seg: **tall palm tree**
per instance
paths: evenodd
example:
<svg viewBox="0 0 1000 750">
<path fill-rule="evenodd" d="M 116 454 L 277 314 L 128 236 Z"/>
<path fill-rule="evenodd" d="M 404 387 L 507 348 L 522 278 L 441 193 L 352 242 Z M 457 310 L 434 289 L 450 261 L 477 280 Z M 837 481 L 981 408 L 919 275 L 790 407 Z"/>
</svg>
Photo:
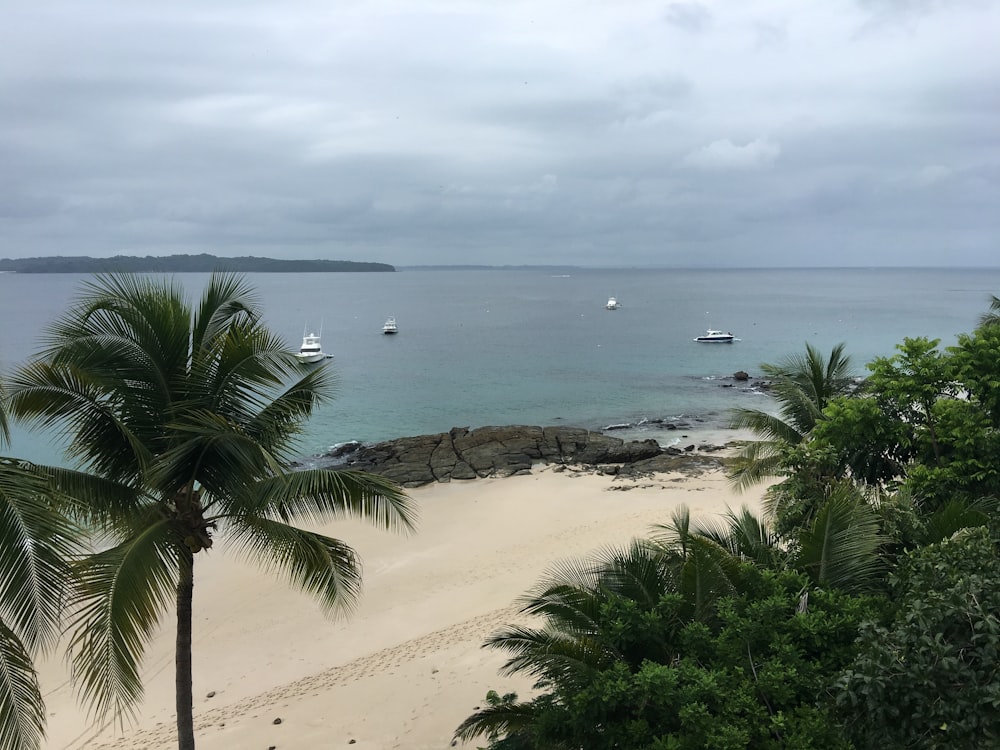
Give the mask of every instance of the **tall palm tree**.
<svg viewBox="0 0 1000 750">
<path fill-rule="evenodd" d="M 844 353 L 844 343 L 836 345 L 827 359 L 807 341 L 805 355 L 792 355 L 779 364 L 761 364 L 762 372 L 771 379 L 771 393 L 778 406 L 777 414 L 755 409 L 735 409 L 731 424 L 734 429 L 749 429 L 763 438 L 748 443 L 735 458 L 729 473 L 735 489 L 744 489 L 780 472 L 781 448 L 800 444 L 822 417 L 822 412 L 831 399 L 849 392 L 853 384 L 850 359 Z"/>
<path fill-rule="evenodd" d="M 86 284 L 79 299 L 48 331 L 45 351 L 11 377 L 10 413 L 40 427 L 62 427 L 70 437 L 69 453 L 80 469 L 54 473 L 59 491 L 79 499 L 79 520 L 95 532 L 96 550 L 77 566 L 81 584 L 70 602 L 70 656 L 83 698 L 97 715 L 132 713 L 143 692 L 139 670 L 143 652 L 161 617 L 176 605 L 176 707 L 179 748 L 194 749 L 191 648 L 194 560 L 222 534 L 235 552 L 284 573 L 293 584 L 316 596 L 325 608 L 349 607 L 359 594 L 360 568 L 357 556 L 345 542 L 293 525 L 303 521 L 324 521 L 352 513 L 385 528 L 410 529 L 414 512 L 405 494 L 393 482 L 367 474 L 318 469 L 290 472 L 295 436 L 315 406 L 331 396 L 332 374 L 324 367 L 305 369 L 264 325 L 252 290 L 239 275 L 214 274 L 194 307 L 176 283 L 129 275 L 101 276 Z"/>
<path fill-rule="evenodd" d="M 76 530 L 66 517 L 57 510 L 50 496 L 44 470 L 14 458 L 0 457 L 0 750 L 22 750 L 39 747 L 45 726 L 45 711 L 34 665 L 34 657 L 53 645 L 58 634 L 64 590 L 70 577 L 69 560 L 75 550 Z M 8 445 L 10 437 L 0 388 L 0 447 Z"/>
</svg>

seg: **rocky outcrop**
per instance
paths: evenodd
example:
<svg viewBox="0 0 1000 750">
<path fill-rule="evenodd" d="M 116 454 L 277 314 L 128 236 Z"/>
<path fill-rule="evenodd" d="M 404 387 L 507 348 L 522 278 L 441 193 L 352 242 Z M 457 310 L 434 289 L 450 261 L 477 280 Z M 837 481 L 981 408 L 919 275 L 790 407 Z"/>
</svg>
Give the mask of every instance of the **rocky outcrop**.
<svg viewBox="0 0 1000 750">
<path fill-rule="evenodd" d="M 536 463 L 585 465 L 600 468 L 606 473 L 618 473 L 622 467 L 635 467 L 639 474 L 656 471 L 653 464 L 643 463 L 682 456 L 682 450 L 661 447 L 656 440 L 628 441 L 580 428 L 565 427 L 501 426 L 503 427 L 455 428 L 446 433 L 401 438 L 370 446 L 339 446 L 336 458 L 344 468 L 363 470 L 389 477 L 404 487 L 415 487 L 434 482 L 497 476 L 502 477 L 529 472 Z M 722 459 L 706 457 L 718 465 Z"/>
</svg>

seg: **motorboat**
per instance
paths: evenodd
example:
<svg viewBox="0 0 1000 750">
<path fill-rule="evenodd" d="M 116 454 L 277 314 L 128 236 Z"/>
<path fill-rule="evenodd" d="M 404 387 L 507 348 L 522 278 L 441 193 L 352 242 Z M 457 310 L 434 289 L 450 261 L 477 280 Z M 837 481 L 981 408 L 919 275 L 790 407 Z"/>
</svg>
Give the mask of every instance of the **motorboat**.
<svg viewBox="0 0 1000 750">
<path fill-rule="evenodd" d="M 398 329 L 395 317 L 391 316 L 385 321 L 383 326 L 382 331 L 384 335 L 392 335 L 398 333 Z"/>
<path fill-rule="evenodd" d="M 694 339 L 695 342 L 716 343 L 731 343 L 737 340 L 732 333 L 718 330 L 708 329 L 705 334 Z"/>
<path fill-rule="evenodd" d="M 611 310 L 615 310 L 619 309 L 620 305 L 615 296 L 611 296 L 608 300 L 606 304 L 606 309 Z"/>
<path fill-rule="evenodd" d="M 302 344 L 299 351 L 295 355 L 299 362 L 307 364 L 316 363 L 334 356 L 323 352 L 321 344 L 321 336 L 311 332 L 307 334 L 304 334 Z"/>
</svg>

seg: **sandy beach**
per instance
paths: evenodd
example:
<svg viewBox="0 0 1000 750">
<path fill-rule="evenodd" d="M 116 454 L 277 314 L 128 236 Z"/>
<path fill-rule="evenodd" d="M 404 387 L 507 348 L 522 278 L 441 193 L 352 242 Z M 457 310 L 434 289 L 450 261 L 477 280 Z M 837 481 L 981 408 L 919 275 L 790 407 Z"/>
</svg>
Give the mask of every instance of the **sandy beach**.
<svg viewBox="0 0 1000 750">
<path fill-rule="evenodd" d="M 196 734 L 199 750 L 246 748 L 290 750 L 348 746 L 368 750 L 450 748 L 455 727 L 478 706 L 489 689 L 528 694 L 531 682 L 497 675 L 503 655 L 480 648 L 485 636 L 517 618 L 515 601 L 552 563 L 645 535 L 652 524 L 668 521 L 673 507 L 685 503 L 697 518 L 708 518 L 744 504 L 758 506 L 761 490 L 736 496 L 719 470 L 699 475 L 664 475 L 633 481 L 539 465 L 531 475 L 433 485 L 409 491 L 419 509 L 419 529 L 411 536 L 379 532 L 359 522 L 342 522 L 323 528 L 356 548 L 364 563 L 364 593 L 358 608 L 346 618 L 326 618 L 314 601 L 252 565 L 226 555 L 224 537 L 208 556 L 199 555 L 195 571 L 194 680 Z M 76 703 L 60 653 L 40 669 L 49 718 L 47 750 L 174 748 L 173 627 L 171 614 L 144 661 L 145 700 L 136 719 L 124 727 L 92 724 Z"/>
</svg>

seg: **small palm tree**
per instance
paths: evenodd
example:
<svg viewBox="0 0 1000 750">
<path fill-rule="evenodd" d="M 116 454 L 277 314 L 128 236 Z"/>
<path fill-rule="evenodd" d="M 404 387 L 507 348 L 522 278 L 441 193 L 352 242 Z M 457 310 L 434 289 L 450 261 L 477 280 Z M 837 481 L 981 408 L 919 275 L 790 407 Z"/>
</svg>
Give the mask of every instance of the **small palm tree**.
<svg viewBox="0 0 1000 750">
<path fill-rule="evenodd" d="M 79 300 L 48 332 L 46 349 L 11 378 L 10 413 L 38 427 L 63 427 L 71 438 L 69 452 L 80 468 L 52 473 L 59 491 L 80 501 L 75 509 L 82 524 L 96 532 L 96 550 L 76 567 L 81 584 L 71 600 L 70 655 L 83 697 L 95 713 L 119 716 L 132 712 L 143 694 L 138 665 L 163 613 L 176 606 L 176 706 L 179 748 L 194 749 L 191 650 L 194 560 L 222 534 L 237 553 L 283 572 L 293 584 L 316 596 L 326 609 L 349 607 L 359 595 L 360 569 L 356 553 L 342 541 L 297 527 L 296 522 L 329 520 L 351 513 L 388 528 L 410 529 L 413 515 L 407 496 L 393 483 L 373 475 L 318 469 L 290 472 L 297 433 L 315 406 L 330 396 L 332 376 L 325 366 L 304 370 L 287 347 L 262 325 L 254 295 L 241 276 L 213 274 L 198 305 L 192 307 L 176 283 L 126 275 L 101 276 L 86 285 Z"/>
<path fill-rule="evenodd" d="M 45 711 L 32 658 L 53 645 L 58 634 L 65 589 L 70 578 L 69 559 L 76 551 L 77 530 L 52 502 L 44 470 L 14 458 L 0 457 L 0 613 L 0 750 L 23 750 L 40 746 L 45 724 Z M 0 447 L 8 444 L 10 436 L 0 390 Z"/>
<path fill-rule="evenodd" d="M 777 365 L 763 364 L 760 369 L 771 379 L 771 392 L 778 406 L 778 414 L 755 409 L 740 409 L 735 411 L 731 424 L 734 429 L 749 429 L 760 436 L 763 440 L 749 442 L 734 459 L 729 473 L 735 489 L 745 489 L 767 478 L 780 475 L 781 449 L 801 443 L 821 418 L 823 410 L 832 399 L 849 392 L 853 385 L 850 358 L 844 355 L 844 343 L 836 345 L 827 360 L 812 344 L 806 343 L 806 355 L 793 355 Z"/>
</svg>

